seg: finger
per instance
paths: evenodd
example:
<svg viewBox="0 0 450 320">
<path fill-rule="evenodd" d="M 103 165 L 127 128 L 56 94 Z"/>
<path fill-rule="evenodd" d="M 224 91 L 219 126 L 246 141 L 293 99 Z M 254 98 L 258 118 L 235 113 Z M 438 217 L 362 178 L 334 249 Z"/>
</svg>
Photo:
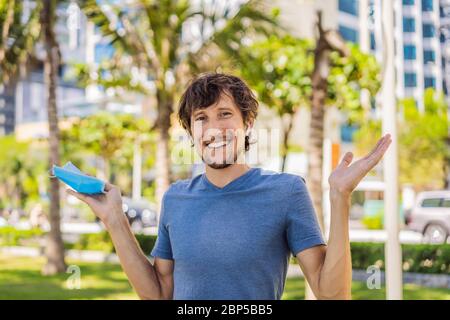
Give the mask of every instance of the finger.
<svg viewBox="0 0 450 320">
<path fill-rule="evenodd" d="M 378 141 L 374 148 L 364 157 L 365 159 L 369 158 L 377 151 L 381 144 L 383 144 L 387 137 L 387 135 L 384 136 L 378 140 Z"/>
<path fill-rule="evenodd" d="M 352 161 L 353 159 L 353 153 L 351 152 L 347 152 L 344 156 L 342 160 L 341 161 L 338 166 L 341 167 L 348 167 Z"/>
<path fill-rule="evenodd" d="M 114 188 L 114 185 L 108 182 L 106 182 L 105 185 L 105 191 L 109 191 Z"/>
<path fill-rule="evenodd" d="M 388 138 L 386 138 L 376 151 L 370 158 L 369 160 L 370 164 L 372 167 L 376 165 L 381 159 L 388 148 L 392 141 L 389 136 Z"/>
</svg>

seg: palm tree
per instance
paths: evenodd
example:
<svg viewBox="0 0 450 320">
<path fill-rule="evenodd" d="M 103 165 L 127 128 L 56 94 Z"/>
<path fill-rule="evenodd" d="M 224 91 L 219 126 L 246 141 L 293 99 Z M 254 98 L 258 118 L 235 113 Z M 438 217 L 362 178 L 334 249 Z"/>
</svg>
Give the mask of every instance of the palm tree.
<svg viewBox="0 0 450 320">
<path fill-rule="evenodd" d="M 95 0 L 82 0 L 78 3 L 88 18 L 95 23 L 105 37 L 109 37 L 116 50 L 116 55 L 124 55 L 130 57 L 133 65 L 146 73 L 153 82 L 157 104 L 157 118 L 153 127 L 157 136 L 156 169 L 156 198 L 159 206 L 163 195 L 170 184 L 169 133 L 176 97 L 185 84 L 186 78 L 199 71 L 197 67 L 207 54 L 214 52 L 225 52 L 231 57 L 239 57 L 239 45 L 243 39 L 251 34 L 272 34 L 276 25 L 272 16 L 266 13 L 262 2 L 258 0 L 251 0 L 242 5 L 221 1 L 202 1 L 198 6 L 187 0 L 137 0 L 127 6 L 101 5 Z"/>
<path fill-rule="evenodd" d="M 29 58 L 35 42 L 38 38 L 39 34 L 39 16 L 40 4 L 38 3 L 34 9 L 29 13 L 28 17 L 24 17 L 23 6 L 23 2 L 14 0 L 0 0 L 0 82 L 6 85 L 13 85 L 19 74 L 19 66 L 24 65 Z"/>
<path fill-rule="evenodd" d="M 59 136 L 56 101 L 56 86 L 57 72 L 60 61 L 59 47 L 54 33 L 55 13 L 57 1 L 53 0 L 36 1 L 28 17 L 24 9 L 22 1 L 8 0 L 1 0 L 0 5 L 1 40 L 0 45 L 0 75 L 2 82 L 10 85 L 14 83 L 19 72 L 18 68 L 22 65 L 26 65 L 33 57 L 34 47 L 37 41 L 42 40 L 45 49 L 44 74 L 44 81 L 46 86 L 49 134 L 49 167 L 53 164 L 59 164 Z M 47 263 L 42 270 L 44 274 L 53 274 L 59 272 L 65 272 L 64 250 L 60 228 L 60 211 L 59 182 L 53 178 L 50 182 L 50 230 L 46 247 Z"/>
<path fill-rule="evenodd" d="M 323 171 L 322 173 L 323 159 L 324 121 L 326 103 L 329 95 L 329 90 L 328 83 L 330 74 L 331 64 L 330 54 L 334 51 L 343 56 L 349 56 L 349 51 L 345 42 L 335 30 L 324 30 L 322 24 L 322 16 L 320 11 L 318 15 L 317 27 L 319 34 L 314 52 L 314 63 L 313 72 L 311 78 L 312 85 L 311 104 L 311 113 L 310 134 L 308 156 L 309 156 L 308 167 L 308 187 L 311 193 L 312 200 L 317 214 L 319 223 L 324 233 L 324 224 L 322 200 L 323 191 L 322 187 Z"/>
<path fill-rule="evenodd" d="M 60 141 L 60 134 L 58 124 L 58 120 L 56 100 L 56 94 L 58 70 L 61 58 L 59 47 L 55 33 L 56 12 L 57 0 L 42 0 L 43 5 L 40 16 L 41 30 L 41 36 L 45 51 L 44 70 L 44 79 L 47 95 L 47 108 L 49 135 L 49 168 L 54 164 L 60 165 L 60 153 L 59 149 Z M 53 274 L 66 271 L 66 265 L 64 259 L 64 249 L 60 227 L 60 202 L 59 183 L 57 179 L 50 179 L 50 229 L 46 249 L 47 262 L 43 269 L 43 274 Z"/>
</svg>

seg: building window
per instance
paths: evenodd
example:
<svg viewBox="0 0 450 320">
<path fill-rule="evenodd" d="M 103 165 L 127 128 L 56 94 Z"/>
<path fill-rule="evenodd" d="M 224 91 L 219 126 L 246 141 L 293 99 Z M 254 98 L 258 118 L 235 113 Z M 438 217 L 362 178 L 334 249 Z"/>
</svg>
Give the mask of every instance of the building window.
<svg viewBox="0 0 450 320">
<path fill-rule="evenodd" d="M 404 17 L 403 20 L 403 31 L 406 32 L 415 32 L 415 19 L 413 18 Z"/>
<path fill-rule="evenodd" d="M 440 13 L 440 17 L 443 18 L 446 16 L 444 10 L 443 6 L 441 5 L 439 8 Z"/>
<path fill-rule="evenodd" d="M 413 5 L 415 4 L 415 0 L 403 0 L 403 5 Z"/>
<path fill-rule="evenodd" d="M 358 43 L 358 31 L 354 29 L 344 26 L 340 25 L 339 27 L 339 31 L 342 36 L 346 41 L 350 41 L 356 43 Z"/>
<path fill-rule="evenodd" d="M 371 32 L 370 35 L 370 48 L 371 50 L 375 50 L 376 49 L 376 45 L 375 36 L 373 32 Z"/>
<path fill-rule="evenodd" d="M 405 73 L 404 75 L 404 79 L 405 87 L 415 87 L 417 86 L 417 82 L 416 75 L 415 73 Z"/>
<path fill-rule="evenodd" d="M 431 38 L 435 37 L 436 34 L 434 25 L 432 24 L 423 24 L 423 37 L 426 38 Z"/>
<path fill-rule="evenodd" d="M 446 40 L 445 37 L 444 33 L 441 32 L 440 35 L 440 41 L 441 43 L 445 43 Z"/>
<path fill-rule="evenodd" d="M 339 11 L 345 12 L 352 15 L 357 16 L 358 16 L 358 1 L 356 0 L 339 0 L 338 7 L 339 7 Z"/>
<path fill-rule="evenodd" d="M 433 87 L 431 88 L 436 88 L 436 79 L 433 77 L 425 77 L 424 80 L 424 87 L 426 88 Z"/>
<path fill-rule="evenodd" d="M 413 45 L 405 45 L 404 48 L 404 58 L 407 60 L 415 60 L 416 58 L 416 47 Z"/>
<path fill-rule="evenodd" d="M 422 11 L 433 11 L 433 0 L 422 0 Z"/>
<path fill-rule="evenodd" d="M 435 62 L 435 51 L 433 50 L 424 50 L 424 63 Z"/>
</svg>

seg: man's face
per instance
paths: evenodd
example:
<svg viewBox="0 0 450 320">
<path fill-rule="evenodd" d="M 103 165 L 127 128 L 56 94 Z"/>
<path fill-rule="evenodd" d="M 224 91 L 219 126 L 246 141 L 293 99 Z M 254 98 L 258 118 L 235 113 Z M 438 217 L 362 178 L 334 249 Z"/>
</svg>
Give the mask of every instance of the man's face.
<svg viewBox="0 0 450 320">
<path fill-rule="evenodd" d="M 227 94 L 222 94 L 218 102 L 215 104 L 203 109 L 196 109 L 191 116 L 191 130 L 196 148 L 204 163 L 212 168 L 217 169 L 225 168 L 236 162 L 242 163 L 245 147 L 245 131 L 246 129 L 240 109 L 235 104 L 232 98 Z"/>
</svg>

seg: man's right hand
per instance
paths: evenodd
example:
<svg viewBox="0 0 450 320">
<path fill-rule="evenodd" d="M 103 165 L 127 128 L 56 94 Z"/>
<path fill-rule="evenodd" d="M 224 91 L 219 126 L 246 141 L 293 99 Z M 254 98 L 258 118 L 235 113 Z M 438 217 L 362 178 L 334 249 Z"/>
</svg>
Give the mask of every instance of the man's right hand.
<svg viewBox="0 0 450 320">
<path fill-rule="evenodd" d="M 109 183 L 105 183 L 105 193 L 103 194 L 90 195 L 76 192 L 70 189 L 67 189 L 67 193 L 74 196 L 88 205 L 94 213 L 105 225 L 108 230 L 121 223 L 123 223 L 127 220 L 125 214 L 123 213 L 121 193 L 118 187 Z"/>
<path fill-rule="evenodd" d="M 154 267 L 150 262 L 140 247 L 129 225 L 126 215 L 123 213 L 121 193 L 118 187 L 106 182 L 104 194 L 92 195 L 78 193 L 68 188 L 67 192 L 84 202 L 89 206 L 97 217 L 104 223 L 106 228 L 110 235 L 123 269 L 133 287 L 141 299 L 172 299 L 174 286 L 173 280 L 174 261 L 155 257 Z"/>
</svg>

